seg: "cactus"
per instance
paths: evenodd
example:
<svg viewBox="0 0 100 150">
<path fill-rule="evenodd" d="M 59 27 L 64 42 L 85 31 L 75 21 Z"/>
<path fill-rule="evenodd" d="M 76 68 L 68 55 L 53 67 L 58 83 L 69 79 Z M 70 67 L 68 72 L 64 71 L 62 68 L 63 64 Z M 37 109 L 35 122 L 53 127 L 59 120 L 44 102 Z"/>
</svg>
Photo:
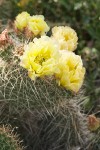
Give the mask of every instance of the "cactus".
<svg viewBox="0 0 100 150">
<path fill-rule="evenodd" d="M 94 135 L 91 133 L 90 132 L 87 127 L 86 117 L 82 114 L 80 112 L 79 106 L 77 106 L 76 102 L 73 100 L 68 101 L 70 100 L 63 101 L 65 100 L 60 100 L 54 107 L 48 108 L 48 112 L 44 110 L 44 109 L 31 112 L 26 112 L 23 117 L 23 121 L 22 119 L 23 125 L 24 135 L 26 143 L 28 143 L 29 146 L 28 149 L 33 150 L 54 150 L 77 150 L 77 148 L 81 148 L 85 150 L 85 149 L 88 145 L 92 139 Z M 28 136 L 27 134 L 28 132 Z"/>
<path fill-rule="evenodd" d="M 100 128 L 99 131 L 96 136 L 95 135 L 94 141 L 92 145 L 92 149 L 95 150 L 100 150 Z"/>
<path fill-rule="evenodd" d="M 28 77 L 27 72 L 17 65 L 16 61 L 11 60 L 12 62 L 8 64 L 1 69 L 0 80 L 0 84 L 1 88 L 0 93 L 1 91 L 0 98 L 3 103 L 7 103 L 9 107 L 9 112 L 10 110 L 12 115 L 13 113 L 14 112 L 19 113 L 19 114 L 27 110 L 42 109 L 47 110 L 48 112 L 48 108 L 56 106 L 57 102 L 58 104 L 59 99 L 63 99 L 68 97 L 69 93 L 64 89 L 58 86 L 52 78 L 38 79 L 34 82 Z M 66 101 L 65 99 L 64 101 Z"/>
<path fill-rule="evenodd" d="M 0 95 L 1 105 L 0 110 L 1 112 L 0 117 L 0 121 L 3 121 L 5 123 L 16 124 L 16 120 L 12 119 L 16 117 L 18 122 L 19 130 L 21 133 L 25 140 L 25 144 L 29 145 L 28 150 L 49 150 L 53 149 L 58 150 L 70 150 L 77 149 L 77 146 L 81 148 L 86 147 L 91 139 L 92 134 L 88 131 L 84 115 L 80 113 L 80 109 L 77 105 L 77 98 L 74 99 L 72 94 L 68 91 L 63 88 L 58 86 L 52 77 L 48 77 L 40 79 L 38 79 L 34 82 L 28 77 L 27 73 L 24 69 L 19 66 L 19 61 L 13 54 L 14 48 L 10 47 L 10 51 L 13 55 L 7 56 L 3 54 L 3 58 L 7 63 L 0 71 Z M 21 132 L 22 130 L 25 132 Z"/>
<path fill-rule="evenodd" d="M 34 82 L 28 77 L 27 72 L 21 68 L 18 64 L 18 61 L 16 64 L 17 58 L 16 61 L 12 58 L 11 62 L 4 67 L 1 71 L 0 78 L 1 93 L 0 95 L 1 103 L 1 107 L 3 104 L 3 109 L 0 108 L 1 109 L 1 113 L 0 120 L 4 122 L 5 123 L 9 122 L 13 125 L 14 119 L 12 122 L 12 118 L 16 117 L 18 122 L 18 126 L 20 127 L 19 132 L 21 132 L 21 130 L 26 130 L 22 133 L 21 133 L 24 138 L 25 142 L 30 146 L 29 148 L 33 150 L 49 150 L 53 149 L 58 150 L 71 150 L 75 147 L 83 147 L 87 145 L 91 139 L 91 135 L 88 130 L 87 128 L 86 121 L 84 115 L 80 113 L 80 109 L 77 105 L 77 97 L 73 98 L 70 93 L 61 87 L 58 86 L 52 78 L 38 79 Z M 15 123 L 16 125 L 16 121 L 15 119 Z"/>
<path fill-rule="evenodd" d="M 92 135 L 87 128 L 86 120 L 84 115 L 80 113 L 80 109 L 78 105 L 77 97 L 73 98 L 73 94 L 61 87 L 57 85 L 53 77 L 47 77 L 39 79 L 38 77 L 36 81 L 32 81 L 28 76 L 27 73 L 24 69 L 20 67 L 19 63 L 19 59 L 14 55 L 15 50 L 13 46 L 9 46 L 6 51 L 1 52 L 1 56 L 6 63 L 0 70 L 0 98 L 1 102 L 0 109 L 0 121 L 4 123 L 9 123 L 13 125 L 17 125 L 19 127 L 19 131 L 24 139 L 26 145 L 28 145 L 26 150 L 76 150 L 79 148 L 85 148 L 91 140 Z M 16 44 L 18 44 L 22 41 L 17 41 L 16 37 Z M 10 52 L 10 54 L 6 53 Z M 16 120 L 13 119 L 16 118 Z"/>
<path fill-rule="evenodd" d="M 22 150 L 21 146 L 20 145 L 20 141 L 19 143 L 18 136 L 17 135 L 12 132 L 14 131 L 11 131 L 10 127 L 6 126 L 2 126 L 1 128 L 0 126 L 0 150 Z"/>
<path fill-rule="evenodd" d="M 88 145 L 86 150 L 100 150 L 100 128 L 98 131 L 94 132 L 94 136 Z"/>
</svg>

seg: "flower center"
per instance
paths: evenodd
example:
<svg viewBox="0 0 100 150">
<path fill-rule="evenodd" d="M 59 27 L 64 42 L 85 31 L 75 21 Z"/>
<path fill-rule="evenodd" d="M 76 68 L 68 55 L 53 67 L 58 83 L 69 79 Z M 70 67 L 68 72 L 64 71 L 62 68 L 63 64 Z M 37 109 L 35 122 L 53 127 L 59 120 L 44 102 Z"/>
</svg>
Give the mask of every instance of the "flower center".
<svg viewBox="0 0 100 150">
<path fill-rule="evenodd" d="M 35 59 L 35 62 L 41 65 L 42 65 L 42 63 L 46 61 L 46 57 L 45 59 L 41 54 L 39 57 L 38 55 Z"/>
</svg>

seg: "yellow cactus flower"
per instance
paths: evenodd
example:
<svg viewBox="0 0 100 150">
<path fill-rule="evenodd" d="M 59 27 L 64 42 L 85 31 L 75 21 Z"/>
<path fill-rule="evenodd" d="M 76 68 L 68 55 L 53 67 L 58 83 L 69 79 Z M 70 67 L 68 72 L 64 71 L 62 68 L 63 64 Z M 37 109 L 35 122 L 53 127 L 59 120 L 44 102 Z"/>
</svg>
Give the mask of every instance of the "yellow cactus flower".
<svg viewBox="0 0 100 150">
<path fill-rule="evenodd" d="M 42 37 L 38 39 L 36 38 L 34 39 L 34 43 L 30 42 L 29 44 L 25 46 L 24 50 L 24 54 L 21 56 L 21 60 L 20 65 L 28 70 L 29 77 L 33 80 L 35 80 L 36 77 L 40 77 L 44 76 L 53 75 L 54 73 L 58 71 L 57 65 L 59 57 L 59 53 L 58 49 L 59 49 L 58 45 L 49 37 L 45 36 L 42 36 Z"/>
<path fill-rule="evenodd" d="M 24 28 L 27 27 L 28 21 L 29 17 L 30 19 L 30 14 L 27 13 L 27 12 L 23 12 L 19 14 L 16 18 L 15 23 L 15 27 L 21 31 L 23 31 Z"/>
<path fill-rule="evenodd" d="M 75 92 L 75 93 L 79 91 L 79 90 L 82 85 L 84 77 L 85 72 L 85 68 L 83 66 L 82 62 L 81 57 L 72 52 L 64 50 L 62 50 L 61 52 L 60 50 L 61 57 L 60 55 L 59 63 L 58 67 L 60 71 L 59 72 L 55 74 L 56 78 L 57 78 L 58 84 L 64 86 L 65 88 Z"/>
<path fill-rule="evenodd" d="M 59 43 L 60 44 L 60 48 L 61 50 L 65 50 L 65 49 L 70 51 L 74 51 L 77 47 L 78 42 L 77 44 L 78 39 L 77 35 L 75 31 L 75 29 L 74 31 L 71 27 L 65 26 L 61 26 L 57 27 L 54 27 L 52 30 L 52 37 L 56 39 Z"/>
<path fill-rule="evenodd" d="M 40 35 L 44 35 L 45 33 L 45 32 L 49 31 L 49 28 L 47 24 L 44 20 L 44 16 L 40 15 L 36 15 L 31 17 L 30 18 L 28 24 L 28 28 L 35 36 Z"/>
<path fill-rule="evenodd" d="M 20 0 L 17 5 L 20 7 L 24 7 L 31 1 L 29 0 Z"/>
</svg>

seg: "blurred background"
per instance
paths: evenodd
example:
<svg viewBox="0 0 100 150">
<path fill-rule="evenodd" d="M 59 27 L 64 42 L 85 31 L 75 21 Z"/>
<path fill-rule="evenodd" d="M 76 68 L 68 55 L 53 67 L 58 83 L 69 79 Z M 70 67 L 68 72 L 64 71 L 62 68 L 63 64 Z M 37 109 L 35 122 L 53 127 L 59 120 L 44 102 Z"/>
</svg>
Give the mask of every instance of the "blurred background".
<svg viewBox="0 0 100 150">
<path fill-rule="evenodd" d="M 21 11 L 26 11 L 32 15 L 36 14 L 40 14 L 44 15 L 45 19 L 51 27 L 55 26 L 68 25 L 75 29 L 77 33 L 79 38 L 79 42 L 78 47 L 75 53 L 81 55 L 83 59 L 84 65 L 85 66 L 87 71 L 83 88 L 84 94 L 84 100 L 83 105 L 86 111 L 86 112 L 90 113 L 93 112 L 99 114 L 100 106 L 100 0 L 0 0 L 0 31 L 2 31 L 1 25 L 5 27 L 5 25 L 10 23 L 14 20 L 18 13 L 23 12 Z"/>
</svg>

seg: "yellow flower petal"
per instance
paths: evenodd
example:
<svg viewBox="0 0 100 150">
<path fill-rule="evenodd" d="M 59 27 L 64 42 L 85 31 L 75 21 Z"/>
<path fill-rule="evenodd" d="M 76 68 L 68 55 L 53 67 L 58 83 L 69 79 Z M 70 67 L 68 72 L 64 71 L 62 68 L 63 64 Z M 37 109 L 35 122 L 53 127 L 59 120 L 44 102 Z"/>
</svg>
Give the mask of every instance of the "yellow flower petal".
<svg viewBox="0 0 100 150">
<path fill-rule="evenodd" d="M 59 60 L 58 67 L 60 71 L 55 74 L 56 77 L 58 81 L 57 82 L 61 85 L 65 87 L 67 89 L 71 90 L 75 92 L 78 92 L 82 85 L 84 79 L 85 69 L 83 66 L 82 61 L 80 56 L 74 54 L 73 52 L 67 51 L 61 50 L 63 51 L 60 51 L 61 56 Z"/>
<path fill-rule="evenodd" d="M 16 18 L 15 23 L 15 27 L 22 31 L 27 25 L 28 21 L 28 20 L 30 16 L 27 12 L 23 12 L 19 14 Z"/>
<path fill-rule="evenodd" d="M 57 44 L 50 38 L 46 36 L 43 36 L 39 39 L 35 38 L 33 44 L 32 42 L 25 46 L 24 51 L 23 57 L 22 55 L 20 58 L 21 60 L 20 65 L 26 69 L 27 69 L 29 73 L 29 77 L 34 80 L 36 76 L 37 77 L 40 77 L 50 75 L 52 75 L 58 71 L 57 64 L 58 66 L 59 54 L 59 48 Z"/>
<path fill-rule="evenodd" d="M 67 26 L 63 27 L 65 26 L 60 26 L 58 27 L 54 27 L 52 30 L 52 37 L 57 40 L 60 45 L 60 49 L 63 50 L 65 49 L 70 51 L 74 51 L 77 47 L 77 43 L 78 39 L 76 32 L 70 27 Z"/>
<path fill-rule="evenodd" d="M 44 17 L 41 15 L 38 15 L 30 17 L 28 24 L 28 28 L 31 32 L 32 30 L 32 33 L 36 36 L 37 35 L 41 35 L 45 34 L 45 32 L 49 31 L 49 28 L 47 24 L 44 20 Z"/>
</svg>

